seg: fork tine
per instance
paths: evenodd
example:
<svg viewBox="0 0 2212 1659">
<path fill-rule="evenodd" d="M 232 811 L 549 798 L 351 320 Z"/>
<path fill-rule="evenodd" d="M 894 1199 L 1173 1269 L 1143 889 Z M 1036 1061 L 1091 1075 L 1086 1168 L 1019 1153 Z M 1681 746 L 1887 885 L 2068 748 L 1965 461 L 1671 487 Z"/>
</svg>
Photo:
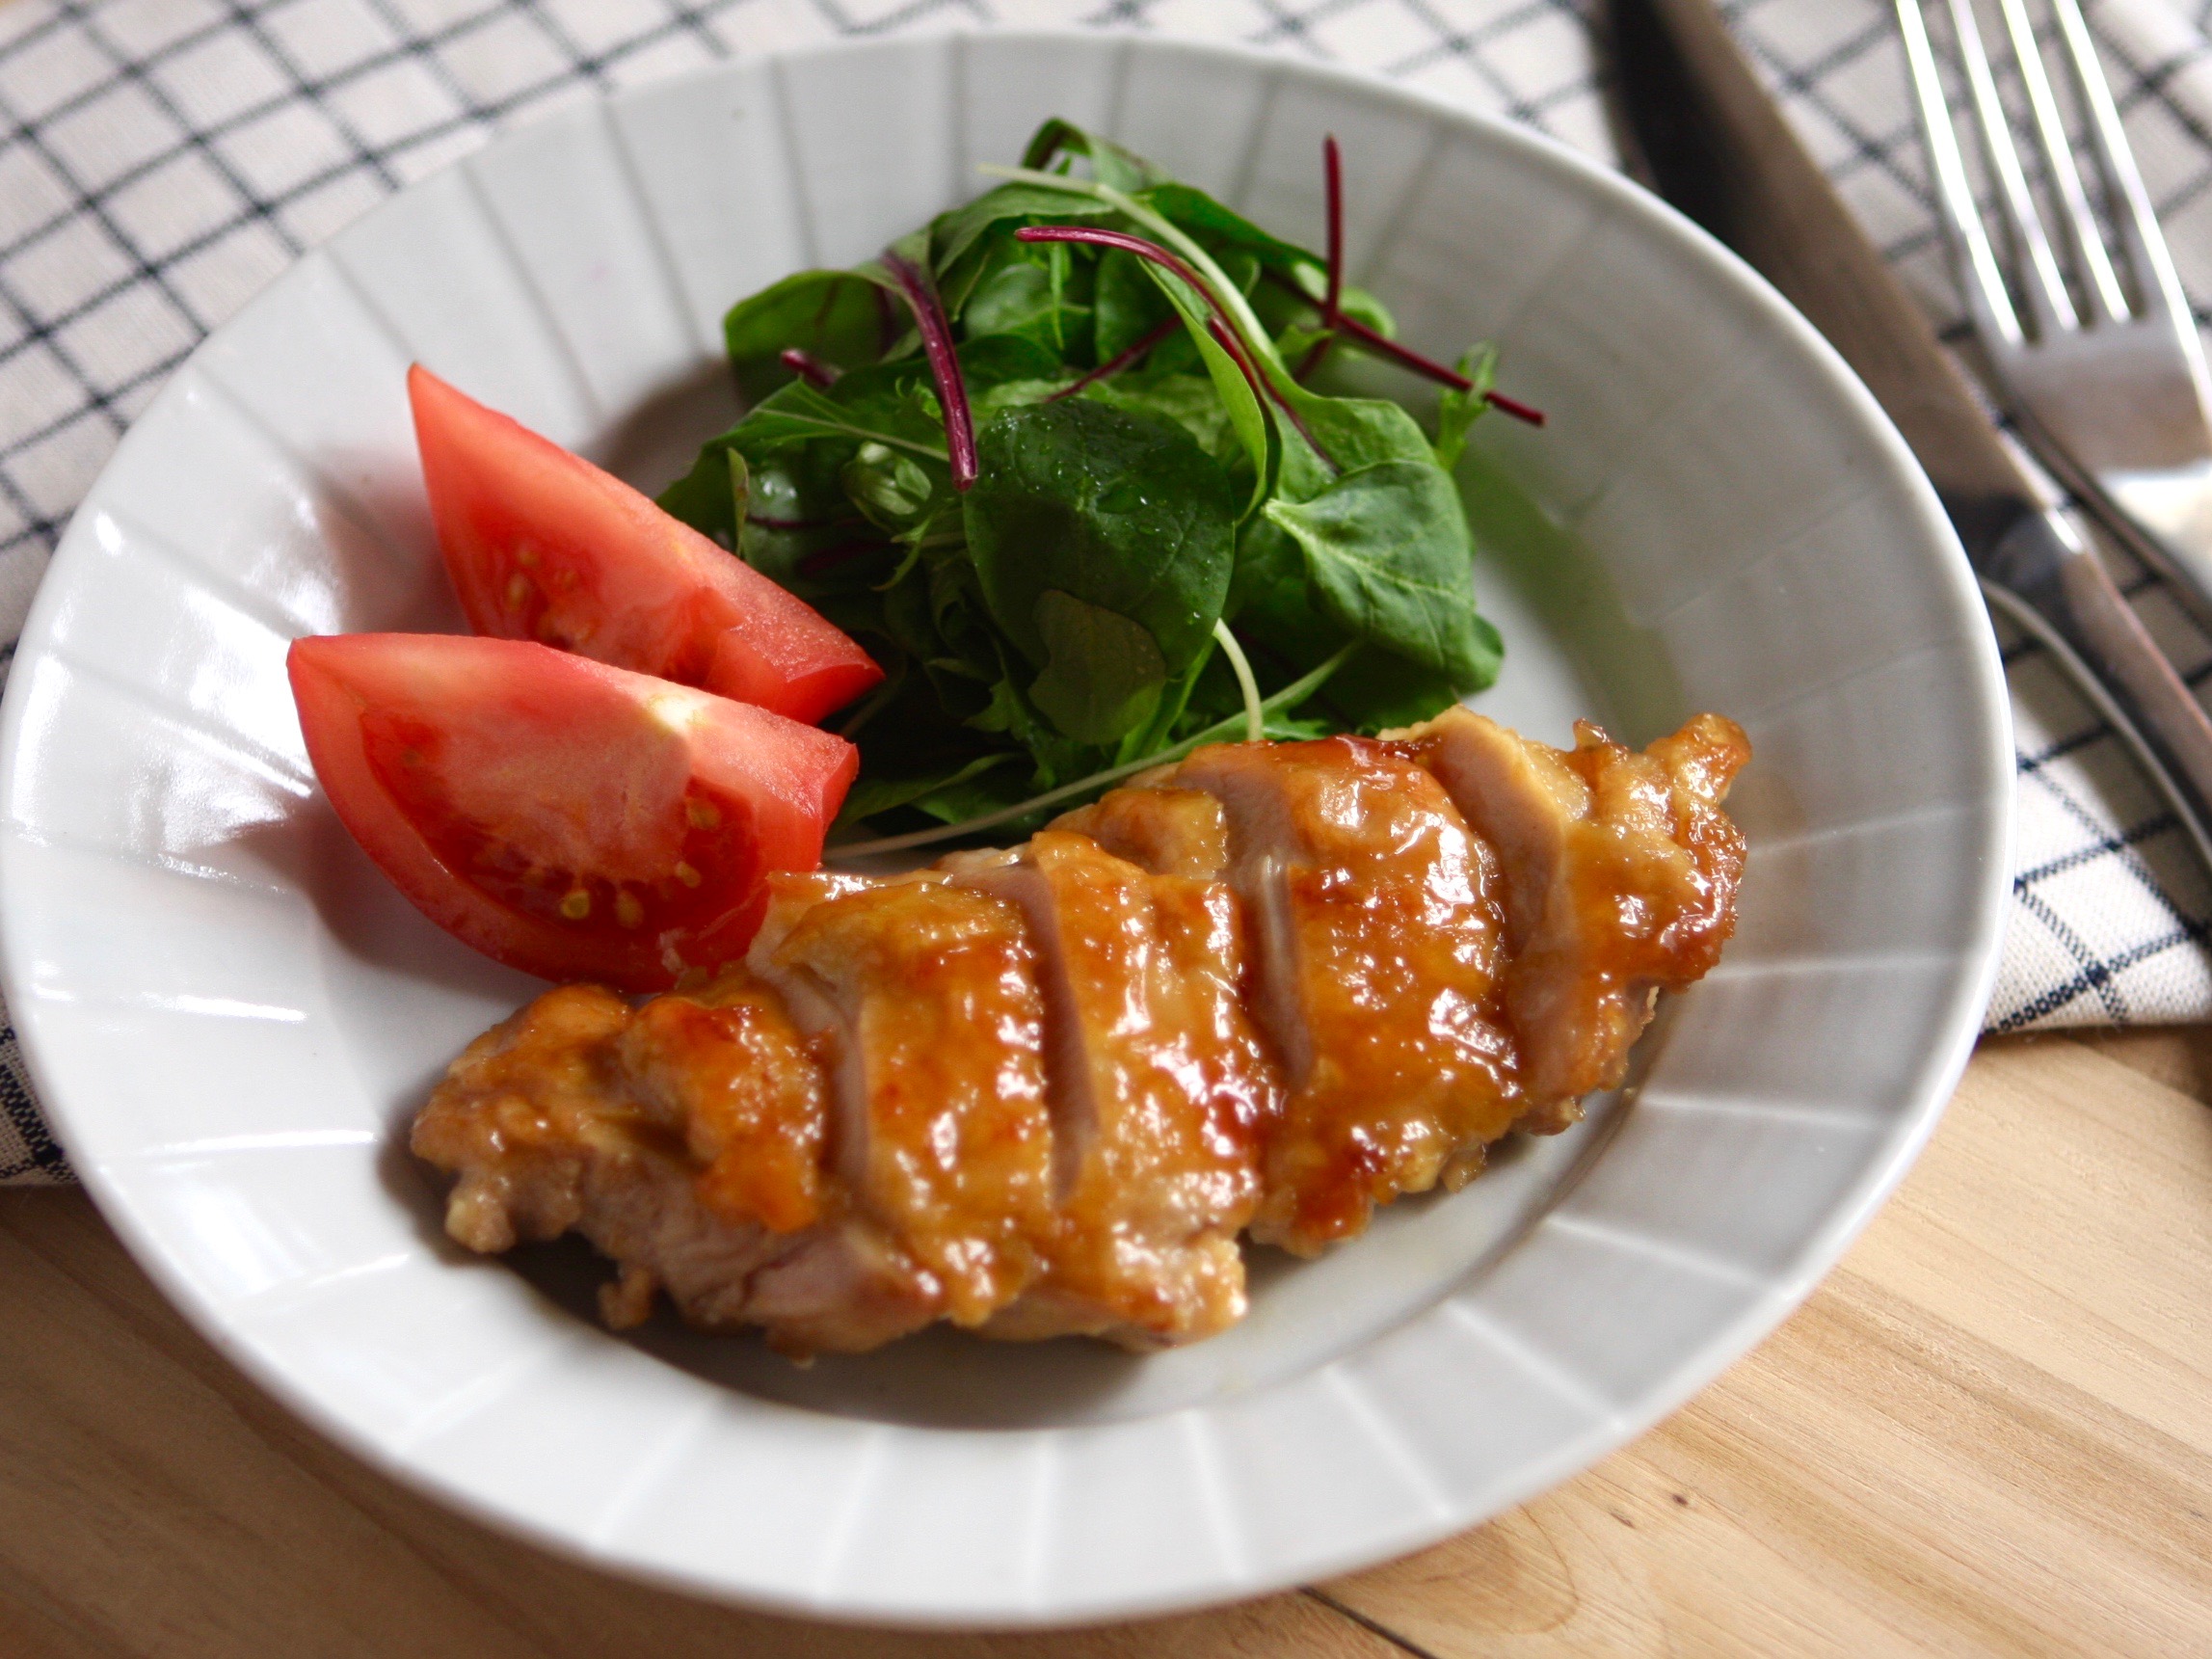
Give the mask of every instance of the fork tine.
<svg viewBox="0 0 2212 1659">
<path fill-rule="evenodd" d="M 1942 219 L 1959 267 L 1959 280 L 1970 314 L 1985 340 L 2018 344 L 2024 336 L 1975 202 L 1921 10 L 1921 0 L 1895 0 L 1919 116 Z"/>
<path fill-rule="evenodd" d="M 2063 207 L 2069 243 L 2088 286 L 2106 318 L 2119 322 L 2128 317 L 2127 302 L 2092 210 L 2022 0 L 1998 0 L 2026 92 L 2048 173 Z"/>
<path fill-rule="evenodd" d="M 2052 0 L 2052 8 L 2086 112 L 2092 141 L 2113 195 L 2118 198 L 2112 216 L 2135 268 L 2144 315 L 2172 318 L 2187 315 L 2177 277 L 2091 38 L 2076 0 Z"/>
<path fill-rule="evenodd" d="M 2020 280 L 2039 338 L 2077 326 L 2077 316 L 2023 174 L 2008 115 L 1999 96 L 1970 0 L 1949 0 L 1955 37 L 1981 128 L 1985 151 L 1999 184 L 1998 196 L 2021 264 Z"/>
</svg>

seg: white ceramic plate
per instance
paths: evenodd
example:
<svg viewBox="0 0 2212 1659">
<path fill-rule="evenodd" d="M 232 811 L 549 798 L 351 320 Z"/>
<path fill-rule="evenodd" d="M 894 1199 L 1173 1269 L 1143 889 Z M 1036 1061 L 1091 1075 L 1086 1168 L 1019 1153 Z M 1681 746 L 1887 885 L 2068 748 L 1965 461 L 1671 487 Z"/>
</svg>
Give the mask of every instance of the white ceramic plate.
<svg viewBox="0 0 2212 1659">
<path fill-rule="evenodd" d="M 1404 1552 L 1532 1496 L 1669 1412 L 1780 1319 L 1834 1260 L 1927 1136 L 1976 1032 L 2000 932 L 2012 773 L 2001 677 L 1974 585 L 1932 496 L 1890 428 L 1838 361 L 1758 280 L 1665 208 L 1558 147 L 1397 89 L 1276 59 L 1128 37 L 998 35 L 847 46 L 735 66 L 550 119 L 407 191 L 300 265 L 196 355 L 141 420 L 74 521 L 36 606 L 6 699 L 0 876 L 7 992 L 46 1105 L 104 1212 L 178 1303 L 239 1365 L 348 1448 L 476 1514 L 605 1565 L 726 1597 L 861 1619 L 1001 1624 L 1098 1619 L 1247 1595 Z M 1253 1317 L 1214 1343 L 1144 1360 L 1076 1342 L 1017 1349 L 934 1332 L 875 1355 L 794 1370 L 748 1340 L 608 1336 L 580 1311 L 589 1263 L 556 1249 L 520 1272 L 447 1245 L 434 1191 L 402 1149 L 403 1126 L 450 1055 L 538 988 L 443 938 L 392 893 L 346 839 L 311 781 L 280 666 L 286 640 L 307 631 L 458 626 L 429 539 L 401 379 L 412 358 L 536 427 L 657 484 L 715 423 L 717 318 L 729 302 L 801 265 L 852 263 L 966 193 L 1052 112 L 1105 129 L 1281 231 L 1318 242 L 1320 136 L 1346 147 L 1351 266 L 1431 352 L 1503 340 L 1510 390 L 1551 411 L 1546 430 L 1483 422 L 1484 452 L 1560 526 L 1497 524 L 1480 581 L 1512 653 L 1486 709 L 1556 741 L 1584 713 L 1640 742 L 1705 708 L 1741 720 L 1758 751 L 1735 799 L 1752 848 L 1738 936 L 1720 971 L 1670 1007 L 1641 1050 L 1633 1104 L 1603 1103 L 1580 1132 L 1517 1148 L 1462 1195 L 1399 1204 L 1360 1242 L 1312 1266 L 1261 1259 Z"/>
</svg>

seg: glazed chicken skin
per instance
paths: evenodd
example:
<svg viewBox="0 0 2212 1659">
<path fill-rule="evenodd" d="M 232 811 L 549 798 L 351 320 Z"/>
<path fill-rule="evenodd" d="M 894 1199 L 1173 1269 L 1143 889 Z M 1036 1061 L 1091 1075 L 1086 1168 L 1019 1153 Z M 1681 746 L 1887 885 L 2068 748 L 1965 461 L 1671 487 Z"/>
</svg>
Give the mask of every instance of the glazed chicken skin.
<svg viewBox="0 0 2212 1659">
<path fill-rule="evenodd" d="M 1079 833 L 1049 828 L 1014 853 L 955 855 L 944 864 L 954 882 L 998 896 L 1018 907 L 1041 955 L 1054 1155 L 1053 1189 L 1056 1217 L 1041 1279 L 985 1327 L 988 1335 L 1030 1338 L 1080 1331 L 1136 1342 L 1185 1340 L 1230 1325 L 1244 1311 L 1242 1259 L 1235 1240 L 1261 1196 L 1256 1148 L 1280 1112 L 1279 1085 L 1264 1041 L 1244 1005 L 1244 944 L 1235 897 L 1217 882 L 1146 871 Z"/>
<path fill-rule="evenodd" d="M 1246 1309 L 1240 1233 L 1310 1256 L 1364 1230 L 1376 1205 L 1478 1174 L 1487 1146 L 1514 1129 L 1552 1134 L 1578 1120 L 1582 1096 L 1618 1084 L 1658 995 L 1709 972 L 1731 930 L 1745 846 L 1721 801 L 1750 750 L 1732 722 L 1703 714 L 1639 755 L 1585 723 L 1563 752 L 1457 709 L 1386 737 L 1213 746 L 1138 779 L 1006 851 L 960 853 L 906 876 L 781 875 L 748 957 L 707 981 L 633 1006 L 596 986 L 553 990 L 468 1047 L 416 1118 L 414 1152 L 453 1176 L 447 1231 L 480 1252 L 578 1230 L 622 1270 L 601 1299 L 610 1324 L 642 1321 L 658 1292 L 703 1329 L 760 1325 L 786 1353 L 863 1351 L 939 1320 L 1004 1340 L 1091 1334 L 1140 1351 L 1203 1339 Z"/>
<path fill-rule="evenodd" d="M 1512 1041 L 1504 1025 L 1502 934 L 1495 859 L 1470 832 L 1434 777 L 1387 746 L 1348 737 L 1277 746 L 1225 745 L 1198 753 L 1177 769 L 1175 783 L 1217 798 L 1227 822 L 1228 861 L 1222 872 L 1242 903 L 1262 968 L 1256 1003 L 1290 1091 L 1262 1163 L 1266 1195 L 1252 1236 L 1307 1256 L 1364 1229 L 1374 1205 L 1434 1186 L 1451 1166 L 1453 1186 L 1479 1167 L 1481 1147 L 1507 1132 L 1521 1109 Z"/>
</svg>

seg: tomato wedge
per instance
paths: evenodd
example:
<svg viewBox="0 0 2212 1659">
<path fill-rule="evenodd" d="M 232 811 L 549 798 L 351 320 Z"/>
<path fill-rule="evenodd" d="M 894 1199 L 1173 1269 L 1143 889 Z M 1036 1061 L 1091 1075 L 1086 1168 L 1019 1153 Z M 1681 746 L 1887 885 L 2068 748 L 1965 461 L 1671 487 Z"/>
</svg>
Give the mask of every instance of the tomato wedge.
<svg viewBox="0 0 2212 1659">
<path fill-rule="evenodd" d="M 550 979 L 596 979 L 636 992 L 667 989 L 686 969 L 713 969 L 742 954 L 763 912 L 768 870 L 812 869 L 856 768 L 858 752 L 841 738 L 759 709 L 530 643 L 461 636 L 385 633 L 303 638 L 291 646 L 287 667 L 309 756 L 337 815 L 364 850 L 427 917 L 489 956 Z"/>
<path fill-rule="evenodd" d="M 450 576 L 471 627 L 482 635 L 541 641 L 609 664 L 688 684 L 812 723 L 880 682 L 883 672 L 855 642 L 801 601 L 619 479 L 461 392 L 417 364 L 409 370 L 409 390 L 435 527 Z"/>
</svg>

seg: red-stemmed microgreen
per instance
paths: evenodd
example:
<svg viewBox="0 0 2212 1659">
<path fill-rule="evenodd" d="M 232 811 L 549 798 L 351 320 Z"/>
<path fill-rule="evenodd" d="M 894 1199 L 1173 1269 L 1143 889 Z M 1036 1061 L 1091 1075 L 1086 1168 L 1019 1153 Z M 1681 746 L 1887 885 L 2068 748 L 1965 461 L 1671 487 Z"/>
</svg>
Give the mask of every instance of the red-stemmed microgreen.
<svg viewBox="0 0 2212 1659">
<path fill-rule="evenodd" d="M 1473 390 L 1475 383 L 1457 371 L 1401 344 L 1340 308 L 1334 328 L 1353 345 L 1366 349 L 1426 378 L 1461 391 Z M 1492 389 L 1484 394 L 1486 402 L 1507 415 L 1534 426 L 1544 426 L 1548 418 L 1543 411 Z M 1311 303 L 1311 297 L 1293 282 L 1270 271 L 1264 274 L 1272 281 Z M 1300 364 L 1299 375 L 1302 379 L 1319 361 L 1318 352 L 1329 342 L 1324 337 Z"/>
<path fill-rule="evenodd" d="M 1294 371 L 1294 377 L 1302 382 L 1319 367 L 1333 344 L 1341 309 L 1344 265 L 1343 192 L 1341 151 L 1333 134 L 1326 137 L 1323 146 L 1327 251 L 1324 295 L 1321 306 L 1322 336 L 1314 342 Z"/>
<path fill-rule="evenodd" d="M 1266 361 L 1277 363 L 1269 338 L 1244 298 L 1199 243 L 1149 204 L 1099 181 L 1024 168 L 986 166 L 978 170 L 989 175 L 1030 183 L 1105 202 L 1146 230 L 1160 245 L 1204 275 L 1214 306 L 1229 317 L 1240 337 L 1257 342 L 1253 350 Z"/>
<path fill-rule="evenodd" d="M 1315 342 L 1296 368 L 1296 379 L 1305 380 L 1319 366 L 1339 334 L 1414 372 L 1462 391 L 1473 390 L 1474 383 L 1463 375 L 1402 345 L 1343 311 L 1342 299 L 1345 266 L 1344 198 L 1341 150 L 1334 135 L 1326 136 L 1323 147 L 1326 232 L 1326 269 L 1324 293 L 1319 305 L 1322 337 Z M 1486 403 L 1510 416 L 1537 427 L 1546 423 L 1543 412 L 1493 390 L 1484 394 Z M 1311 298 L 1291 280 L 1271 271 L 1269 278 L 1302 298 Z"/>
<path fill-rule="evenodd" d="M 1336 327 L 1357 344 L 1412 371 L 1461 391 L 1473 390 L 1475 383 L 1464 375 L 1403 345 L 1346 313 L 1339 316 Z M 1545 425 L 1547 417 L 1542 411 L 1494 391 L 1485 393 L 1485 401 L 1506 415 L 1535 426 Z"/>
<path fill-rule="evenodd" d="M 1337 466 L 1317 442 L 1287 398 L 1260 367 L 1239 328 L 1236 327 L 1214 285 L 1190 263 L 1165 247 L 1133 233 L 1087 226 L 1036 226 L 1020 228 L 1015 236 L 1025 242 L 1077 242 L 1127 252 L 1171 273 L 1196 294 L 1209 310 L 1208 333 L 1231 360 L 1263 404 L 1272 402 L 1320 459 L 1335 471 Z"/>
<path fill-rule="evenodd" d="M 1182 326 L 1180 317 L 1171 316 L 1134 342 L 1069 386 L 1049 395 L 1043 402 L 1055 402 L 1078 394 L 1092 385 L 1117 375 L 1134 364 Z"/>
<path fill-rule="evenodd" d="M 1496 391 L 1485 392 L 1485 402 L 1513 418 L 1534 427 L 1544 427 L 1548 418 L 1544 411 Z"/>
<path fill-rule="evenodd" d="M 1220 300 L 1211 284 L 1189 262 L 1164 246 L 1133 233 L 1090 226 L 1045 225 L 1022 227 L 1015 233 L 1018 240 L 1028 243 L 1053 242 L 1080 243 L 1127 252 L 1165 269 L 1193 290 L 1217 315 L 1221 309 Z"/>
<path fill-rule="evenodd" d="M 1325 137 L 1323 149 L 1326 224 L 1326 284 L 1322 308 L 1324 326 L 1334 328 L 1340 316 L 1345 259 L 1342 162 L 1338 142 L 1333 134 Z"/>
<path fill-rule="evenodd" d="M 1237 363 L 1265 400 L 1271 400 L 1313 452 L 1333 474 L 1342 470 L 1334 459 L 1310 430 L 1295 408 L 1276 386 L 1263 375 L 1240 349 L 1240 343 L 1220 316 L 1208 319 L 1209 332 Z"/>
<path fill-rule="evenodd" d="M 932 283 L 921 269 L 901 254 L 887 251 L 881 261 L 912 309 L 938 389 L 946 430 L 952 485 L 956 491 L 966 492 L 977 477 L 977 460 L 973 417 L 948 321 Z"/>
<path fill-rule="evenodd" d="M 817 387 L 826 388 L 834 385 L 842 371 L 800 348 L 792 347 L 782 351 L 778 358 L 784 367 Z"/>
</svg>

